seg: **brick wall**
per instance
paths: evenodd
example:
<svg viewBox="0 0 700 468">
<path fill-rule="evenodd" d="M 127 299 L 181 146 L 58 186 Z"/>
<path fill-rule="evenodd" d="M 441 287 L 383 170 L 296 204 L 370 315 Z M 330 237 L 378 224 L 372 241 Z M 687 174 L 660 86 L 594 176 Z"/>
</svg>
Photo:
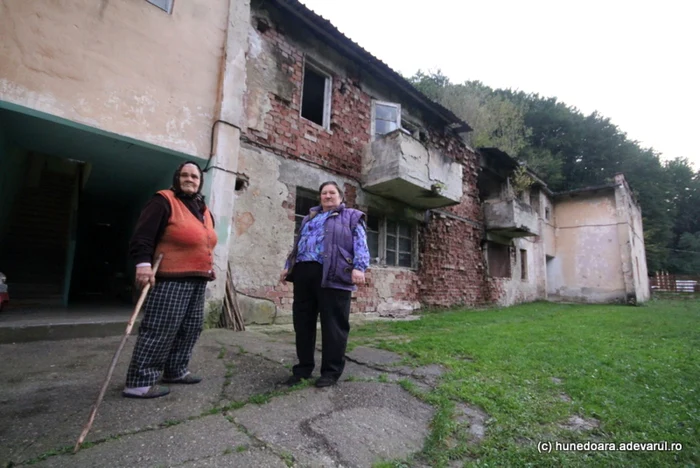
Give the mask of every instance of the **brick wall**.
<svg viewBox="0 0 700 468">
<path fill-rule="evenodd" d="M 487 281 L 485 264 L 481 246 L 483 236 L 482 211 L 476 186 L 478 173 L 477 154 L 465 149 L 454 156 L 463 163 L 463 195 L 461 203 L 431 213 L 428 224 L 423 228 L 420 237 L 420 293 L 421 301 L 424 305 L 445 307 L 458 304 L 477 305 L 489 302 L 492 295 L 490 286 Z M 453 142 L 447 142 L 446 146 L 456 153 L 459 146 Z"/>
<path fill-rule="evenodd" d="M 258 33 L 271 49 L 277 63 L 272 65 L 280 67 L 282 72 L 277 74 L 277 80 L 288 80 L 283 86 L 275 87 L 285 92 L 268 91 L 271 105 L 264 118 L 264 131 L 257 129 L 247 129 L 246 138 L 252 143 L 257 144 L 286 157 L 303 159 L 324 167 L 340 174 L 359 179 L 361 170 L 362 156 L 366 145 L 370 142 L 371 120 L 371 99 L 350 79 L 336 75 L 332 76 L 331 121 L 329 130 L 300 116 L 300 103 L 304 66 L 304 57 L 302 51 L 290 44 L 280 32 L 273 28 Z"/>
</svg>

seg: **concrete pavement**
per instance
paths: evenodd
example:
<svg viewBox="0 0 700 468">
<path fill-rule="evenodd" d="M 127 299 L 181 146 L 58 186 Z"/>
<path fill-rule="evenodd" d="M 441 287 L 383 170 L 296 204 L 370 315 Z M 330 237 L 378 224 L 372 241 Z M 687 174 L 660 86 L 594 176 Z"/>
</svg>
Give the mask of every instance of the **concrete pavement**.
<svg viewBox="0 0 700 468">
<path fill-rule="evenodd" d="M 405 459 L 422 449 L 435 409 L 402 388 L 398 380 L 411 380 L 416 388 L 430 391 L 444 370 L 436 366 L 417 368 L 407 366 L 399 355 L 361 346 L 348 353 L 348 363 L 341 383 L 321 390 L 306 384 L 289 389 L 278 384 L 288 376 L 295 357 L 292 334 L 286 333 L 265 334 L 275 329 L 269 327 L 243 333 L 217 329 L 204 331 L 196 348 L 191 368 L 206 379 L 198 385 L 171 385 L 171 395 L 150 401 L 121 398 L 123 383 L 135 338 L 130 336 L 84 448 L 74 456 L 71 451 L 88 415 L 120 338 L 116 336 L 0 345 L 0 448 L 0 466 L 81 467 L 185 466 L 189 467 L 228 466 L 246 467 L 305 466 L 331 467 L 368 466 L 382 460 Z"/>
</svg>

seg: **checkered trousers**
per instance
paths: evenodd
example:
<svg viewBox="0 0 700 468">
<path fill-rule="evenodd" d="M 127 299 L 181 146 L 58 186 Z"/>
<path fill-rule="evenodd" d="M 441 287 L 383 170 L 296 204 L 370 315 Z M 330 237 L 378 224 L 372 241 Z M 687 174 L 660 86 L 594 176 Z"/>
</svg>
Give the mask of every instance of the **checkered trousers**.
<svg viewBox="0 0 700 468">
<path fill-rule="evenodd" d="M 168 281 L 158 280 L 153 288 L 148 294 L 144 306 L 144 316 L 139 329 L 138 337 L 127 374 L 126 388 L 151 386 L 156 383 L 162 372 L 165 379 L 176 379 L 186 375 L 193 348 L 202 330 L 206 281 Z"/>
</svg>

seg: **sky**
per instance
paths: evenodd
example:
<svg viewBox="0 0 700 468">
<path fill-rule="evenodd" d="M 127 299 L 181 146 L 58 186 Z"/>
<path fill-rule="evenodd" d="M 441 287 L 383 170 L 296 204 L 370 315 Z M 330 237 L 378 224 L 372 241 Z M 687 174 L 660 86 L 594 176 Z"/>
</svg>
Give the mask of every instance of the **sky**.
<svg viewBox="0 0 700 468">
<path fill-rule="evenodd" d="M 452 0 L 300 0 L 306 6 L 333 23 L 340 31 L 404 76 L 411 76 L 419 69 L 430 71 L 441 70 L 454 84 L 476 79 L 493 88 L 508 88 L 556 98 L 586 114 L 596 111 L 608 118 L 632 139 L 661 153 L 662 160 L 686 156 L 700 170 L 700 151 L 695 144 L 695 137 L 700 131 L 700 92 L 694 88 L 700 84 L 700 2 L 693 0 L 680 1 L 576 0 L 482 0 L 478 1 Z"/>
</svg>

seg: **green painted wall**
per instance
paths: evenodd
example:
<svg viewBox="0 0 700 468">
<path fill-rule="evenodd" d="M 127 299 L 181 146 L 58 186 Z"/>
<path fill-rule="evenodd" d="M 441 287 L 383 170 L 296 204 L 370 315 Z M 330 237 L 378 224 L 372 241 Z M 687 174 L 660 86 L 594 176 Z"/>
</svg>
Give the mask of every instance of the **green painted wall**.
<svg viewBox="0 0 700 468">
<path fill-rule="evenodd" d="M 24 180 L 27 161 L 24 154 L 18 149 L 12 146 L 6 136 L 4 129 L 0 125 L 0 242 L 3 237 L 11 213 L 14 200 L 17 193 L 21 187 Z"/>
</svg>

